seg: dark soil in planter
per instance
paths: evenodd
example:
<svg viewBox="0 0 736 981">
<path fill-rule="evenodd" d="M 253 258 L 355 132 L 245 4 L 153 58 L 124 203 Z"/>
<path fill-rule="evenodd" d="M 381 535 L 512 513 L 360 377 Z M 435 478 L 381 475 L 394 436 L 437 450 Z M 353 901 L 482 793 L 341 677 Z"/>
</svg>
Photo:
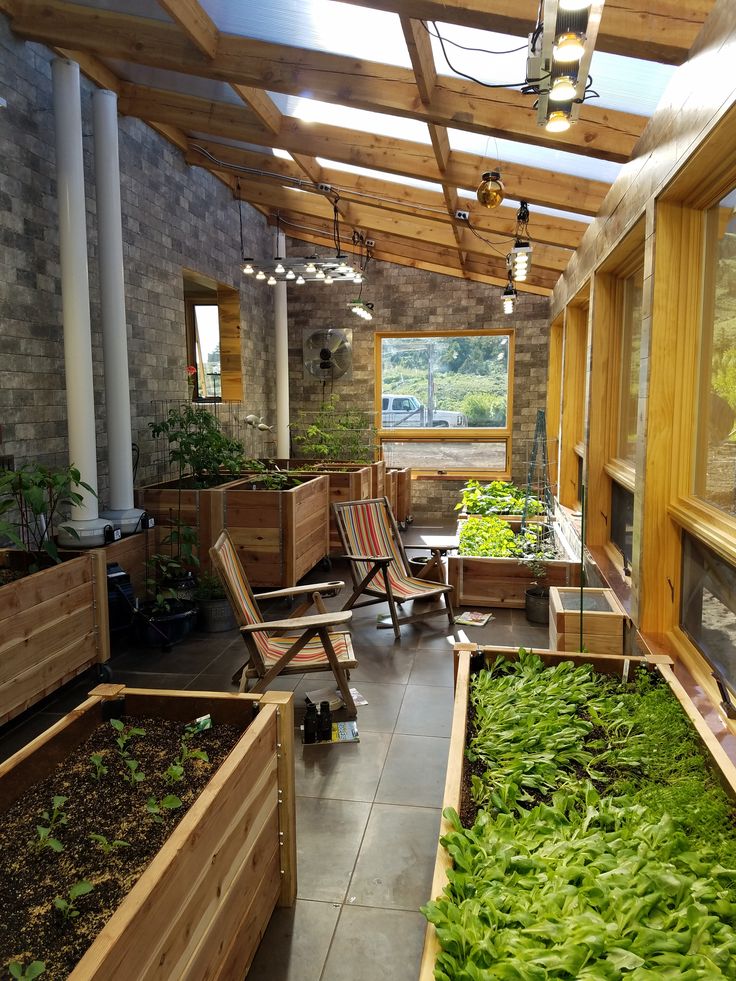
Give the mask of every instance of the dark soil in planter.
<svg viewBox="0 0 736 981">
<path fill-rule="evenodd" d="M 145 729 L 146 735 L 132 738 L 128 753 L 137 760 L 147 779 L 133 787 L 122 778 L 127 770 L 115 744 L 116 731 L 105 722 L 47 778 L 32 788 L 3 815 L 0 831 L 0 962 L 42 960 L 47 965 L 43 981 L 66 978 L 241 736 L 243 731 L 235 726 L 219 725 L 190 739 L 190 748 L 205 750 L 210 761 L 187 760 L 184 779 L 170 786 L 163 781 L 164 773 L 179 754 L 183 724 L 160 719 L 124 717 L 124 723 Z M 58 854 L 49 848 L 38 851 L 31 846 L 37 838 L 36 826 L 46 824 L 40 814 L 50 810 L 53 796 L 64 796 L 67 823 L 53 832 L 65 849 Z M 75 901 L 80 916 L 65 921 L 53 904 L 55 897 L 66 897 L 71 886 L 82 879 L 93 883 L 94 890 Z M 162 798 L 173 793 L 183 801 L 179 809 L 162 811 L 163 822 L 158 824 L 145 810 L 148 797 Z M 129 843 L 107 855 L 89 838 L 92 833 Z M 95 781 L 89 755 L 101 752 L 108 774 Z"/>
</svg>

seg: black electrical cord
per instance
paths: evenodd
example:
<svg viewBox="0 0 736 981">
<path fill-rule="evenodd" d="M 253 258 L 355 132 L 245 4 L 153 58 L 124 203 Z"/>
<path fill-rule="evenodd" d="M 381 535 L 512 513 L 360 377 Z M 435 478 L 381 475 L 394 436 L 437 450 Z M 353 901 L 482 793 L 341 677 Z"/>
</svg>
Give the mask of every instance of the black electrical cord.
<svg viewBox="0 0 736 981">
<path fill-rule="evenodd" d="M 472 225 L 468 220 L 464 223 L 474 235 L 476 237 L 490 247 L 492 250 L 505 259 L 508 253 L 500 250 L 491 241 L 480 234 Z M 505 238 L 501 241 L 513 241 L 512 239 Z"/>
<path fill-rule="evenodd" d="M 450 61 L 445 46 L 445 41 L 439 33 L 437 35 L 446 62 L 451 71 L 457 75 L 467 79 L 487 88 L 498 89 L 519 88 L 531 83 L 535 83 L 543 81 L 548 75 L 538 79 L 527 79 L 518 82 L 494 83 L 490 83 L 484 82 L 477 78 L 461 71 L 454 67 Z M 436 24 L 433 20 L 431 22 L 437 31 Z"/>
<path fill-rule="evenodd" d="M 435 28 L 435 32 L 430 30 L 426 22 L 422 20 L 420 22 L 427 32 L 439 40 L 458 48 L 466 51 L 490 54 L 491 55 L 502 55 L 514 53 L 527 49 L 527 43 L 512 49 L 497 51 L 476 47 L 466 46 L 448 38 L 442 38 L 437 28 L 436 22 L 431 22 Z"/>
</svg>

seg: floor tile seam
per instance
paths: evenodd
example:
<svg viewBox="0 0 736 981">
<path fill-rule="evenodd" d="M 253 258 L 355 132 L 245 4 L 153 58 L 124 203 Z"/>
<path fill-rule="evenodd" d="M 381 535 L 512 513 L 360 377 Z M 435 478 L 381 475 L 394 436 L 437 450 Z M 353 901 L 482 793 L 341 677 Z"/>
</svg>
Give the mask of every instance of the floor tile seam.
<svg viewBox="0 0 736 981">
<path fill-rule="evenodd" d="M 398 906 L 388 906 L 386 905 L 355 902 L 346 902 L 340 903 L 341 907 L 340 916 L 342 913 L 342 908 L 357 908 L 373 910 L 382 910 L 388 912 L 397 912 L 420 913 L 420 907 Z M 430 902 L 428 897 L 427 902 Z"/>
</svg>

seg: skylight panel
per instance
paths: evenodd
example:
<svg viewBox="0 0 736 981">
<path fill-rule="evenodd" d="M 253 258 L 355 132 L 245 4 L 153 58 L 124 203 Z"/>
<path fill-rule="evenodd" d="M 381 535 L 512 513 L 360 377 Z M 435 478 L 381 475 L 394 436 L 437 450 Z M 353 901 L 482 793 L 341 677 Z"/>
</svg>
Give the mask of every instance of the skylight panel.
<svg viewBox="0 0 736 981">
<path fill-rule="evenodd" d="M 427 125 L 420 121 L 345 106 L 322 102 L 318 100 L 285 95 L 278 93 L 268 93 L 284 115 L 296 117 L 306 122 L 311 122 L 347 128 L 353 130 L 428 144 L 431 142 Z"/>
<path fill-rule="evenodd" d="M 654 112 L 666 87 L 676 70 L 676 66 L 668 65 L 600 52 L 594 52 L 591 64 L 590 75 L 592 79 L 592 88 L 600 94 L 600 98 L 591 100 L 589 104 L 650 117 Z"/>
<path fill-rule="evenodd" d="M 115 73 L 126 81 L 136 84 L 218 102 L 244 106 L 244 102 L 227 83 L 215 80 L 147 66 L 115 59 L 109 59 L 105 62 Z"/>
<path fill-rule="evenodd" d="M 499 164 L 502 175 L 504 162 L 551 170 L 593 180 L 599 180 L 610 184 L 616 179 L 622 165 L 580 154 L 501 139 L 449 128 L 448 132 L 451 149 L 476 154 L 482 157 L 489 170 Z"/>
<path fill-rule="evenodd" d="M 251 37 L 265 41 L 407 67 L 411 65 L 398 15 L 330 0 L 269 0 L 259 3 L 236 0 L 202 0 L 202 5 L 220 32 Z"/>
<path fill-rule="evenodd" d="M 317 162 L 320 166 L 332 170 L 339 170 L 357 175 L 373 178 L 384 181 L 396 183 L 442 194 L 442 186 L 436 183 L 422 180 L 398 174 L 384 172 L 358 166 L 317 157 Z"/>
<path fill-rule="evenodd" d="M 488 84 L 513 86 L 524 84 L 526 73 L 527 38 L 436 22 L 436 26 L 431 22 L 426 22 L 428 31 L 432 35 L 431 41 L 436 69 L 439 75 L 462 77 L 468 76 Z M 443 43 L 439 40 L 436 33 L 443 37 Z"/>
</svg>

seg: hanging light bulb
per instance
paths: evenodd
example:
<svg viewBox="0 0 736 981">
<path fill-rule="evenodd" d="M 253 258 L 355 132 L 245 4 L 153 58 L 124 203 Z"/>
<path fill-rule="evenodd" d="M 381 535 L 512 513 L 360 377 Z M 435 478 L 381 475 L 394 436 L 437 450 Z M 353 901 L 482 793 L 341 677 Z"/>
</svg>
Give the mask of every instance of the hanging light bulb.
<svg viewBox="0 0 736 981">
<path fill-rule="evenodd" d="M 248 275 L 252 275 L 254 271 L 252 264 L 250 259 L 245 259 L 244 264 L 242 270 L 243 274 Z"/>
<path fill-rule="evenodd" d="M 591 0 L 559 0 L 558 7 L 558 11 L 569 12 L 579 12 L 590 8 Z"/>
<path fill-rule="evenodd" d="M 568 113 L 562 110 L 555 110 L 550 113 L 544 128 L 549 132 L 554 133 L 559 133 L 567 131 L 571 125 L 571 121 Z"/>
<path fill-rule="evenodd" d="M 320 268 L 316 270 L 315 278 L 318 280 L 324 280 L 325 278 L 325 274 L 324 269 Z"/>
<path fill-rule="evenodd" d="M 515 281 L 522 282 L 526 280 L 531 256 L 531 246 L 528 241 L 521 239 L 516 239 L 513 248 L 507 258 L 507 263 L 509 270 L 510 278 Z"/>
<path fill-rule="evenodd" d="M 586 37 L 584 33 L 569 31 L 558 34 L 553 45 L 553 57 L 555 61 L 564 64 L 579 62 L 584 52 L 584 44 Z"/>
<path fill-rule="evenodd" d="M 327 285 L 331 285 L 334 281 L 332 276 L 328 273 L 324 278 L 324 284 Z"/>
<path fill-rule="evenodd" d="M 310 275 L 315 274 L 316 270 L 316 266 L 312 260 L 309 260 L 305 268 L 305 272 Z"/>
<path fill-rule="evenodd" d="M 561 75 L 554 79 L 549 95 L 549 100 L 553 102 L 570 102 L 576 97 L 576 90 L 575 79 L 569 75 Z"/>
<path fill-rule="evenodd" d="M 337 272 L 344 275 L 348 271 L 348 267 L 344 259 L 345 258 L 341 258 L 339 264 L 337 268 Z"/>
<path fill-rule="evenodd" d="M 363 278 L 361 273 L 357 272 L 354 277 L 353 282 L 357 284 L 359 284 L 363 282 Z"/>
<path fill-rule="evenodd" d="M 289 269 L 286 273 L 285 279 L 288 280 L 294 280 L 295 278 L 295 274 L 293 270 Z"/>
<path fill-rule="evenodd" d="M 504 186 L 498 171 L 484 173 L 477 190 L 477 198 L 480 204 L 490 209 L 497 207 L 503 201 L 504 193 Z"/>
<path fill-rule="evenodd" d="M 267 281 L 267 284 L 271 286 L 276 285 L 277 281 L 273 275 L 270 275 Z"/>
<path fill-rule="evenodd" d="M 305 280 L 303 276 L 300 274 L 296 279 L 296 285 L 301 285 L 305 284 Z"/>
<path fill-rule="evenodd" d="M 509 277 L 509 281 L 502 294 L 503 306 L 503 310 L 504 314 L 509 315 L 513 313 L 516 296 L 517 294 L 512 282 L 511 277 Z"/>
<path fill-rule="evenodd" d="M 277 275 L 281 275 L 285 272 L 285 268 L 282 263 L 280 259 L 279 260 L 277 256 L 278 263 L 274 271 Z"/>
<path fill-rule="evenodd" d="M 265 274 L 263 270 L 259 270 L 255 278 L 258 280 L 263 280 L 266 278 Z"/>
</svg>

